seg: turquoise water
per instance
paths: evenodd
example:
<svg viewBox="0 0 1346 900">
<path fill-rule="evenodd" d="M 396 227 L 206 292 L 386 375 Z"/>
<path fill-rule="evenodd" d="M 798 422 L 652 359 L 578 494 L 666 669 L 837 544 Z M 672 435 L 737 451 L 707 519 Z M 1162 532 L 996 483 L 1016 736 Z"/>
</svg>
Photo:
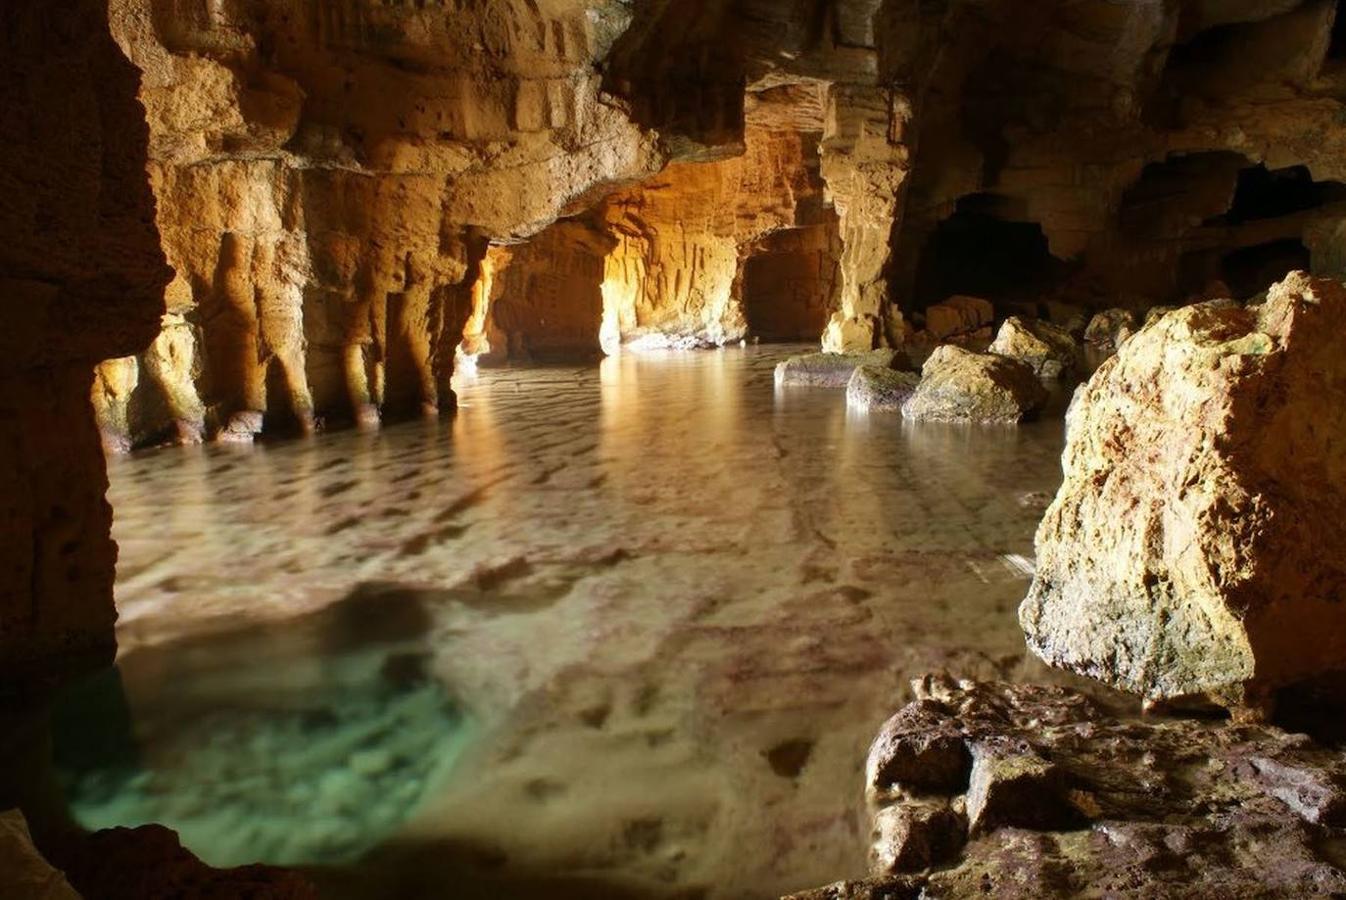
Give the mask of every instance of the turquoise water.
<svg viewBox="0 0 1346 900">
<path fill-rule="evenodd" d="M 331 897 L 768 897 L 864 872 L 867 829 L 860 768 L 871 736 L 907 696 L 907 681 L 933 669 L 974 677 L 1042 676 L 1026 656 L 1013 611 L 1027 588 L 1036 520 L 1059 480 L 1060 416 L 1014 428 L 905 424 L 898 416 L 848 414 L 841 392 L 774 388 L 773 365 L 796 347 L 616 356 L 596 366 L 501 369 L 461 380 L 462 409 L 455 418 L 262 446 L 164 449 L 110 461 L 119 544 L 120 677 L 66 704 L 57 745 L 75 813 L 91 827 L 158 820 L 179 829 L 188 847 L 216 864 L 258 861 L 307 864 Z"/>
</svg>

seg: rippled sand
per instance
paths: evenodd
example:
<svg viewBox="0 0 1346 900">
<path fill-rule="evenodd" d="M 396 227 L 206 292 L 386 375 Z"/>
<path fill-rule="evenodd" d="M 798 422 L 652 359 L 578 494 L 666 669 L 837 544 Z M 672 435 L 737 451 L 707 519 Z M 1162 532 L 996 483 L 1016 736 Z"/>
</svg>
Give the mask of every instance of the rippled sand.
<svg viewBox="0 0 1346 900">
<path fill-rule="evenodd" d="M 860 773 L 869 738 L 906 697 L 906 681 L 934 668 L 972 676 L 1041 674 L 1026 658 L 1014 611 L 1024 592 L 1041 497 L 1059 484 L 1060 416 L 1016 428 L 905 424 L 895 415 L 848 415 L 842 393 L 773 387 L 772 370 L 785 348 L 617 357 L 591 367 L 498 370 L 462 380 L 457 418 L 247 449 L 219 447 L 158 451 L 111 461 L 119 568 L 122 709 L 113 728 L 120 753 L 131 774 L 109 780 L 93 750 L 74 763 L 76 810 L 99 823 L 155 816 L 182 829 L 186 843 L 210 861 L 320 862 L 314 874 L 334 897 L 766 897 L 863 872 L 865 837 Z"/>
</svg>

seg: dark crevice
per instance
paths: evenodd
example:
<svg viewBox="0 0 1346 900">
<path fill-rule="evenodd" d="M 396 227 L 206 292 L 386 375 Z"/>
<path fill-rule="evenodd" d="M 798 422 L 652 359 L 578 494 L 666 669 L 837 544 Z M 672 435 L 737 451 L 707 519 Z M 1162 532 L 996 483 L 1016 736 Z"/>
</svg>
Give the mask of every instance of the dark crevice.
<svg viewBox="0 0 1346 900">
<path fill-rule="evenodd" d="M 998 197 L 978 193 L 960 200 L 955 212 L 937 225 L 923 246 L 917 266 L 913 296 L 915 308 L 922 309 L 958 294 L 978 296 L 993 301 L 1015 301 L 1035 299 L 1066 276 L 1068 265 L 1051 254 L 1047 238 L 1040 224 L 1027 221 L 1012 221 L 1000 216 Z"/>
</svg>

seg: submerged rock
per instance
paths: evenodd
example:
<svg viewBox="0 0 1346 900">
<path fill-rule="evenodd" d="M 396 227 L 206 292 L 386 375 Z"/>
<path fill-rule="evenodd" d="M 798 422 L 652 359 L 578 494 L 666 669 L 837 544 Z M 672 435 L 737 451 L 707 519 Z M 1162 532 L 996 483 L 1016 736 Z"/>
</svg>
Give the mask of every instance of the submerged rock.
<svg viewBox="0 0 1346 900">
<path fill-rule="evenodd" d="M 1066 329 L 1045 322 L 1024 320 L 1017 317 L 1010 317 L 1003 324 L 995 340 L 989 347 L 989 352 L 1021 360 L 1031 366 L 1039 377 L 1055 380 L 1076 369 L 1079 363 L 1080 349 L 1074 339 Z"/>
<path fill-rule="evenodd" d="M 901 369 L 908 365 L 905 355 L 894 349 L 881 349 L 863 353 L 813 353 L 792 357 L 778 364 L 775 370 L 775 381 L 778 386 L 846 387 L 855 371 L 862 366 L 884 369 Z"/>
<path fill-rule="evenodd" d="M 920 383 L 914 394 L 901 408 L 906 419 L 962 422 L 1016 423 L 1040 409 L 1046 401 L 1048 394 L 1031 366 L 1019 360 L 995 354 L 979 354 L 951 345 L 943 345 L 935 350 L 924 365 Z"/>
<path fill-rule="evenodd" d="M 1085 342 L 1100 350 L 1109 351 L 1114 350 L 1137 329 L 1137 318 L 1131 311 L 1120 308 L 1113 308 L 1098 313 L 1093 316 L 1084 332 Z"/>
<path fill-rule="evenodd" d="M 1190 719 L 1117 720 L 1083 694 L 1062 688 L 967 682 L 931 677 L 914 684 L 918 699 L 887 723 L 869 753 L 867 790 L 873 818 L 872 880 L 843 883 L 795 896 L 801 899 L 963 897 L 1059 898 L 1087 896 L 1263 898 L 1337 894 L 1346 889 L 1346 873 L 1333 862 L 1331 846 L 1346 818 L 1346 757 L 1279 729 Z M 909 767 L 911 747 L 929 745 L 932 728 L 941 746 L 955 740 L 960 748 L 935 760 L 936 778 Z M 972 759 L 955 784 L 942 757 Z"/>
<path fill-rule="evenodd" d="M 847 401 L 850 408 L 861 412 L 874 411 L 900 411 L 901 407 L 914 393 L 920 381 L 920 376 L 915 373 L 874 366 L 860 366 L 854 372 L 847 385 Z"/>
<path fill-rule="evenodd" d="M 1203 695 L 1226 705 L 1253 703 L 1270 689 L 1346 667 L 1346 568 L 1341 564 L 1346 500 L 1346 371 L 1338 341 L 1346 329 L 1346 286 L 1296 272 L 1273 289 L 1265 305 L 1254 309 L 1203 304 L 1171 312 L 1137 334 L 1083 386 L 1069 413 L 1064 483 L 1037 532 L 1037 575 L 1019 616 L 1030 646 L 1045 661 L 1156 700 Z"/>
</svg>

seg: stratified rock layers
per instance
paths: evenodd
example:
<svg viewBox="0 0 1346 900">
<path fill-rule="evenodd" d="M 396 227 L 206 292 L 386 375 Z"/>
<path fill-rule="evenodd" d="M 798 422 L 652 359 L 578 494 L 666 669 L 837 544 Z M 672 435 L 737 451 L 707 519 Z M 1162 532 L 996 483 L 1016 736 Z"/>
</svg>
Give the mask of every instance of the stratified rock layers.
<svg viewBox="0 0 1346 900">
<path fill-rule="evenodd" d="M 1037 575 L 1019 614 L 1031 648 L 1046 661 L 1153 699 L 1205 695 L 1235 705 L 1278 686 L 1346 666 L 1346 570 L 1341 561 L 1343 529 L 1340 511 L 1346 499 L 1346 374 L 1337 340 L 1346 328 L 1346 286 L 1296 273 L 1273 289 L 1265 304 L 1247 309 L 1206 303 L 1167 313 L 1130 338 L 1081 390 L 1069 414 L 1064 483 L 1037 532 Z"/>
</svg>

